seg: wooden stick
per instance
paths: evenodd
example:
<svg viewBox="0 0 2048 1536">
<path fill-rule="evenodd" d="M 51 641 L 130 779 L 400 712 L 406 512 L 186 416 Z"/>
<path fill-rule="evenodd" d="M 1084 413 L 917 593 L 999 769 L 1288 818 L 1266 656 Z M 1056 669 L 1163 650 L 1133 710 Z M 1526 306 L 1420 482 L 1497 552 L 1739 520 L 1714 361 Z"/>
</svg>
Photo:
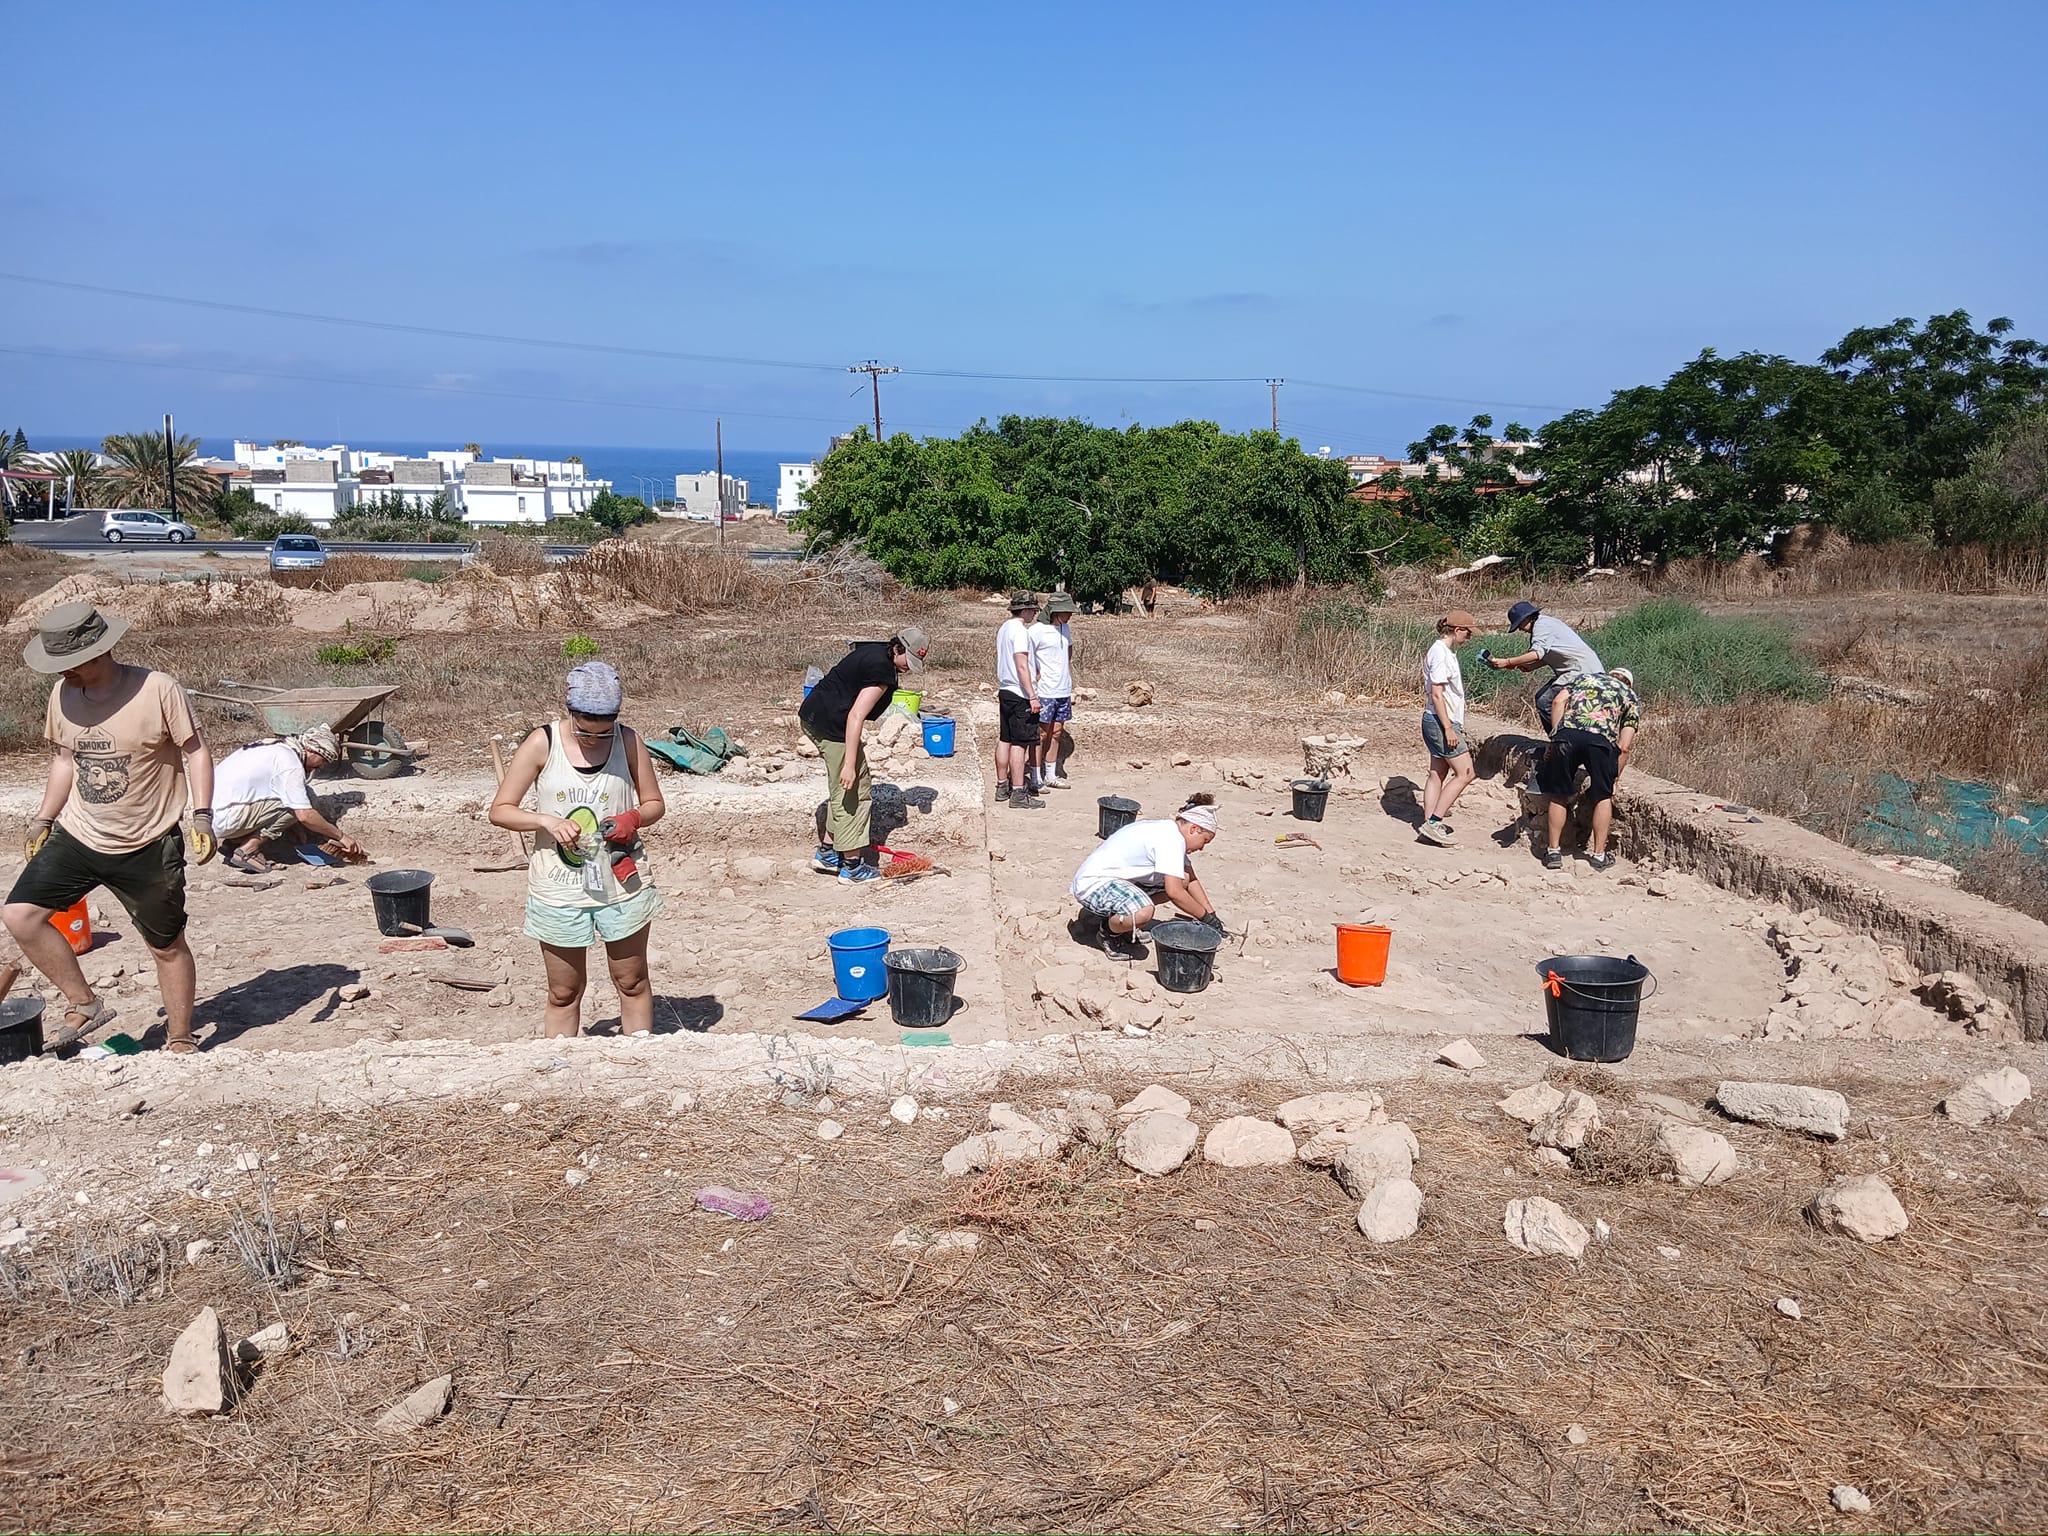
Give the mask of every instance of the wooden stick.
<svg viewBox="0 0 2048 1536">
<path fill-rule="evenodd" d="M 498 779 L 501 784 L 506 775 L 506 766 L 502 750 L 503 734 L 494 734 L 490 739 L 490 751 Z M 533 850 L 531 839 L 525 834 L 514 832 L 512 835 L 522 858 L 529 858 Z"/>
<path fill-rule="evenodd" d="M 0 1001 L 4 1001 L 20 978 L 22 971 L 19 963 L 9 962 L 0 972 Z"/>
</svg>

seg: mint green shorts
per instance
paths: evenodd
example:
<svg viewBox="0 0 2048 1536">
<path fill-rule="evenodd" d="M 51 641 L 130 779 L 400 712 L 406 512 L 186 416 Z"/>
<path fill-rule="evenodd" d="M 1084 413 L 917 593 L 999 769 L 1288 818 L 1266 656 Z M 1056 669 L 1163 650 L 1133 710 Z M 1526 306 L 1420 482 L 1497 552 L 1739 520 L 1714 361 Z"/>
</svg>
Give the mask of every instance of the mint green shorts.
<svg viewBox="0 0 2048 1536">
<path fill-rule="evenodd" d="M 616 904 L 592 908 L 557 907 L 541 903 L 529 894 L 523 929 L 525 935 L 547 945 L 567 949 L 584 949 L 600 938 L 608 943 L 624 942 L 646 927 L 663 905 L 660 892 L 652 886 Z"/>
</svg>

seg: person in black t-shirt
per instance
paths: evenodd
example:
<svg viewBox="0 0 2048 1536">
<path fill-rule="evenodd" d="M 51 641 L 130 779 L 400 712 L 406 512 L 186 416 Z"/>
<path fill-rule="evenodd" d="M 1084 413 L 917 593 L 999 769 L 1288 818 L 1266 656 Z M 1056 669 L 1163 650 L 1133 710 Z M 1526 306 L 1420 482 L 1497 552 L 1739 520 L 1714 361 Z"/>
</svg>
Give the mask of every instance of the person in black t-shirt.
<svg viewBox="0 0 2048 1536">
<path fill-rule="evenodd" d="M 819 750 L 828 777 L 827 832 L 831 844 L 817 847 L 812 867 L 850 883 L 880 878 L 871 842 L 872 783 L 861 741 L 864 725 L 887 710 L 901 672 L 922 672 L 930 644 L 922 629 L 905 628 L 887 641 L 859 642 L 812 688 L 798 712 L 802 728 Z"/>
</svg>

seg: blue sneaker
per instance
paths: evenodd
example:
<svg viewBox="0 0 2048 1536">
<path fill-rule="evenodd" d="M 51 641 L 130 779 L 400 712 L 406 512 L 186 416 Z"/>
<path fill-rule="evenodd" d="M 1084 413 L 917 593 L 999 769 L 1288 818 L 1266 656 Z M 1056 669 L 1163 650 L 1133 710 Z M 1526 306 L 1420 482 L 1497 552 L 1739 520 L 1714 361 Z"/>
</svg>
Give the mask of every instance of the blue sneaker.
<svg viewBox="0 0 2048 1536">
<path fill-rule="evenodd" d="M 837 851 L 829 847 L 821 846 L 815 851 L 812 862 L 812 867 L 815 871 L 830 874 L 838 874 L 843 867 L 843 859 Z"/>
<path fill-rule="evenodd" d="M 860 883 L 882 879 L 880 870 L 875 866 L 860 862 L 848 863 L 842 861 L 837 876 L 838 880 L 843 883 Z"/>
</svg>

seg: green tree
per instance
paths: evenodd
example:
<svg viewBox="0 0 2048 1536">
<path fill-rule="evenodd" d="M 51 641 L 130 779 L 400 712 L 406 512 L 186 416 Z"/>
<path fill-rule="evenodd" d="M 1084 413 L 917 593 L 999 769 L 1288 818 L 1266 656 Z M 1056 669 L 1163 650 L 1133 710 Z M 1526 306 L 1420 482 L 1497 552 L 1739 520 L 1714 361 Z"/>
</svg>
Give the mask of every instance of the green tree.
<svg viewBox="0 0 2048 1536">
<path fill-rule="evenodd" d="M 1938 542 L 2004 544 L 2048 540 L 2048 411 L 2039 411 L 2013 421 L 1972 454 L 1964 474 L 1935 483 L 1930 514 L 1931 531 Z"/>
<path fill-rule="evenodd" d="M 635 525 L 653 520 L 656 515 L 638 496 L 622 496 L 606 489 L 592 499 L 584 515 L 617 535 Z"/>
<path fill-rule="evenodd" d="M 181 510 L 196 510 L 214 506 L 219 488 L 215 477 L 196 464 L 200 447 L 197 437 L 179 436 L 168 452 L 163 433 L 111 434 L 102 441 L 102 452 L 110 461 L 105 470 L 105 494 L 109 504 L 120 508 L 168 509 L 174 481 Z"/>
<path fill-rule="evenodd" d="M 484 456 L 484 451 L 481 445 L 475 442 L 466 442 L 462 447 L 462 451 L 470 455 L 475 459 L 481 460 Z"/>
</svg>

